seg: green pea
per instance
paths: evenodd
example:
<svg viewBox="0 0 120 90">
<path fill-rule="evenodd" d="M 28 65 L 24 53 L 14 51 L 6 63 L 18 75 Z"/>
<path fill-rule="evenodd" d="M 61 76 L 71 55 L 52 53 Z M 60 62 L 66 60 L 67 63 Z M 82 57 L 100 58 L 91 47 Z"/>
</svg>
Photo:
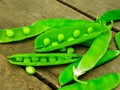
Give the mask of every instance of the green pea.
<svg viewBox="0 0 120 90">
<path fill-rule="evenodd" d="M 6 30 L 6 35 L 11 38 L 12 37 L 14 36 L 14 32 L 10 29 Z"/>
<path fill-rule="evenodd" d="M 109 31 L 103 34 L 102 34 L 94 40 L 92 44 L 88 50 L 82 58 L 77 68 L 77 69 L 72 70 L 74 71 L 74 78 L 77 82 L 77 77 L 78 77 L 94 67 L 96 64 L 102 57 L 105 53 L 108 48 L 111 38 L 112 33 L 111 33 L 110 29 Z"/>
<path fill-rule="evenodd" d="M 93 32 L 93 28 L 91 27 L 88 28 L 88 33 L 89 33 Z"/>
<path fill-rule="evenodd" d="M 17 56 L 16 61 L 21 62 L 23 61 L 23 57 L 18 57 Z"/>
<path fill-rule="evenodd" d="M 67 49 L 67 53 L 74 53 L 74 48 L 70 47 L 68 48 Z"/>
<path fill-rule="evenodd" d="M 88 84 L 78 83 L 74 83 L 63 87 L 58 89 L 59 90 L 111 90 L 118 86 L 120 82 L 120 74 L 118 73 L 108 73 L 110 74 L 106 74 L 101 76 L 100 77 L 89 80 L 86 80 L 86 83 Z"/>
<path fill-rule="evenodd" d="M 79 63 L 79 61 L 77 61 L 69 65 L 60 73 L 59 78 L 59 82 L 61 86 L 62 86 L 72 81 L 73 79 L 73 65 L 76 69 Z M 101 65 L 112 60 L 119 55 L 120 55 L 120 51 L 118 50 L 108 50 L 104 55 L 98 62 L 95 66 L 96 67 Z M 67 77 L 66 78 L 66 76 L 67 76 Z"/>
<path fill-rule="evenodd" d="M 66 50 L 66 48 L 64 47 L 62 48 L 60 48 L 59 51 L 61 52 L 65 52 Z"/>
<path fill-rule="evenodd" d="M 78 38 L 80 34 L 80 30 L 75 30 L 73 34 L 74 38 Z"/>
<path fill-rule="evenodd" d="M 26 34 L 30 34 L 31 31 L 29 27 L 23 27 L 23 33 Z"/>
<path fill-rule="evenodd" d="M 26 66 L 26 68 L 25 69 L 28 74 L 35 74 L 36 70 L 34 67 L 30 66 Z"/>
<path fill-rule="evenodd" d="M 119 50 L 120 48 L 120 32 L 118 32 L 115 36 L 115 41 L 118 48 Z"/>
<path fill-rule="evenodd" d="M 59 34 L 58 37 L 58 41 L 61 42 L 64 40 L 64 35 L 63 34 Z"/>
<path fill-rule="evenodd" d="M 50 44 L 50 39 L 49 38 L 45 38 L 44 41 L 44 45 L 47 46 Z"/>
<path fill-rule="evenodd" d="M 77 54 L 73 54 L 59 53 L 47 53 L 43 54 L 31 53 L 33 54 L 29 53 L 27 54 L 19 54 L 13 55 L 9 57 L 7 58 L 9 58 L 9 62 L 16 65 L 27 66 L 43 66 L 58 65 L 66 64 L 70 63 L 80 60 L 81 56 L 82 55 Z M 16 57 L 17 59 L 19 57 L 24 58 L 23 61 L 24 62 L 20 62 L 16 61 Z"/>
<path fill-rule="evenodd" d="M 59 44 L 57 42 L 53 42 L 52 45 L 53 46 L 57 46 Z"/>
</svg>

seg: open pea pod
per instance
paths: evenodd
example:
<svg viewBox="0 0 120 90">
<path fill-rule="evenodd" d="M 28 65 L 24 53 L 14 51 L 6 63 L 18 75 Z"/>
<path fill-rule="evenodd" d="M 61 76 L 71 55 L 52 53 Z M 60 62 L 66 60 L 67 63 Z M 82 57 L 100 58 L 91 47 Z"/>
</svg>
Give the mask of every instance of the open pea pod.
<svg viewBox="0 0 120 90">
<path fill-rule="evenodd" d="M 58 65 L 70 63 L 77 61 L 81 59 L 81 55 L 77 54 L 72 54 L 58 53 L 54 53 L 46 54 L 48 53 L 44 54 L 38 54 L 32 53 L 34 54 L 30 53 L 32 54 L 18 54 L 7 57 L 9 58 L 9 62 L 12 64 L 24 66 L 43 66 Z"/>
<path fill-rule="evenodd" d="M 40 34 L 46 31 L 47 30 L 49 30 L 51 28 L 57 28 L 65 26 L 70 24 L 75 20 L 69 19 L 61 19 L 63 18 L 59 19 L 55 18 L 57 19 L 53 19 L 41 20 L 34 23 L 30 26 L 21 27 L 17 28 L 4 29 L 2 30 L 1 28 L 0 33 L 0 37 L 1 35 L 0 39 L 0 43 L 4 43 L 16 41 L 24 40 L 24 39 L 32 37 Z"/>
<path fill-rule="evenodd" d="M 106 26 L 105 23 L 100 24 L 96 22 L 94 22 L 83 20 L 79 20 L 75 22 L 73 22 L 75 23 L 70 26 L 67 26 L 59 28 L 53 28 L 46 32 L 38 36 L 35 40 L 35 46 L 36 52 L 46 52 L 54 50 L 63 48 L 69 46 L 76 44 L 78 44 L 88 40 L 90 40 L 98 36 L 102 33 L 107 31 L 109 28 L 109 26 Z"/>
</svg>

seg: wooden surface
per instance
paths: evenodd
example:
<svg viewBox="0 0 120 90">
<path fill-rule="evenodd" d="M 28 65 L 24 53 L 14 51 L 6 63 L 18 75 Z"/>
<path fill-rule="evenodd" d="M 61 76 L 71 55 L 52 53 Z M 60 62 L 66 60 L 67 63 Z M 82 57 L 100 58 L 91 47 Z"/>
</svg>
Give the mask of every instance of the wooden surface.
<svg viewBox="0 0 120 90">
<path fill-rule="evenodd" d="M 104 11 L 120 8 L 120 4 L 119 6 L 120 1 L 118 0 L 93 0 L 91 3 L 91 0 L 57 0 L 59 1 L 53 0 L 0 0 L 0 28 L 7 28 L 20 27 L 30 25 L 34 22 L 38 20 L 50 18 L 62 18 L 81 19 L 92 20 L 98 16 L 102 15 Z M 7 56 L 10 55 L 18 53 L 29 53 L 34 52 L 34 37 L 23 41 L 6 44 L 0 44 L 0 90 L 55 90 L 59 87 L 58 78 L 60 72 L 64 69 L 65 65 L 60 66 L 42 67 L 36 67 L 37 71 L 38 72 L 34 75 L 29 75 L 24 71 L 24 67 L 17 66 L 9 64 L 7 61 Z M 113 72 L 120 72 L 119 64 L 120 62 L 120 56 L 119 56 L 112 61 L 96 68 L 92 70 L 87 73 L 82 77 L 79 77 L 84 80 L 85 80 L 99 76 L 106 73 Z M 115 30 L 113 28 L 113 37 L 109 48 L 112 49 L 117 49 L 114 42 L 114 35 L 117 33 L 114 31 L 119 31 L 120 29 L 120 25 L 118 21 L 114 26 Z M 79 46 L 76 46 L 76 53 L 83 53 L 85 52 L 87 48 Z M 119 86 L 114 90 L 120 90 L 120 86 Z"/>
</svg>

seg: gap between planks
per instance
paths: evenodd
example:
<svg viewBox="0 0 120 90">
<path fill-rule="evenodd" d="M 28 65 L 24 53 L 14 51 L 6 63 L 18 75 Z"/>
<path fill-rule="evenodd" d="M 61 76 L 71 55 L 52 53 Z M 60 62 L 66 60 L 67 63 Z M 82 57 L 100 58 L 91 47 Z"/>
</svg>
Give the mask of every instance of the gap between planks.
<svg viewBox="0 0 120 90">
<path fill-rule="evenodd" d="M 93 20 L 95 20 L 97 19 L 93 16 L 81 10 L 76 7 L 72 6 L 74 5 L 68 4 L 68 3 L 61 0 L 55 0 L 62 4 L 78 12 L 79 13 L 84 15 L 89 18 Z M 119 32 L 119 30 L 118 30 L 114 27 L 112 27 L 112 31 L 117 32 Z"/>
</svg>

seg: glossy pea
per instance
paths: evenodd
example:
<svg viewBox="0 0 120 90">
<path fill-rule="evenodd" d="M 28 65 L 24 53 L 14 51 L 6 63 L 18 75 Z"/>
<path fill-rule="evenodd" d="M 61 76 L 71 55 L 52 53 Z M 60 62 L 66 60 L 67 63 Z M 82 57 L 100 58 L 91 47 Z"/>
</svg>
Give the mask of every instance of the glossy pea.
<svg viewBox="0 0 120 90">
<path fill-rule="evenodd" d="M 43 66 L 58 65 L 70 63 L 77 61 L 81 59 L 81 55 L 77 54 L 72 54 L 58 53 L 43 54 L 38 54 L 35 53 L 31 54 L 18 54 L 7 57 L 9 58 L 9 62 L 12 64 L 26 66 Z M 20 57 L 24 60 L 17 60 L 19 56 Z"/>
<path fill-rule="evenodd" d="M 96 64 L 103 56 L 107 50 L 110 42 L 111 40 L 111 36 L 112 34 L 110 30 L 109 31 L 103 34 L 102 34 L 94 40 L 92 44 L 88 50 L 84 55 L 81 60 L 77 68 L 76 70 L 76 68 L 72 71 L 74 71 L 74 76 L 75 80 L 77 80 L 77 76 L 78 77 L 87 71 L 93 68 Z"/>
<path fill-rule="evenodd" d="M 72 81 L 73 79 L 73 65 L 76 69 L 79 63 L 79 61 L 77 61 L 69 65 L 61 72 L 59 76 L 59 80 L 60 86 L 62 86 Z M 120 51 L 118 50 L 108 50 L 104 55 L 98 62 L 95 66 L 96 67 L 103 64 L 112 60 L 120 54 Z M 67 77 L 66 78 L 66 76 L 67 76 Z"/>
<path fill-rule="evenodd" d="M 119 50 L 120 48 L 120 32 L 118 32 L 115 36 L 115 41 L 118 48 Z"/>
<path fill-rule="evenodd" d="M 58 89 L 59 90 L 111 90 L 118 86 L 120 82 L 120 73 L 108 73 L 110 74 L 106 74 L 96 78 L 90 80 L 86 80 L 87 84 L 78 83 L 74 83 L 70 85 L 68 85 Z"/>
<path fill-rule="evenodd" d="M 109 26 L 104 25 L 106 24 L 101 24 L 94 22 L 92 22 L 84 20 L 80 20 L 78 21 L 76 20 L 72 25 L 59 28 L 58 27 L 56 31 L 56 28 L 52 28 L 48 31 L 39 35 L 35 40 L 35 44 L 36 52 L 46 52 L 54 50 L 63 48 L 64 47 L 70 46 L 72 45 L 81 43 L 85 41 L 90 40 L 95 38 L 102 33 L 107 31 L 109 28 Z M 52 43 L 56 43 L 54 42 L 58 43 L 54 45 L 52 44 L 47 47 L 44 47 L 44 46 L 43 42 L 45 38 L 49 38 L 51 42 Z M 54 35 L 51 35 L 52 34 Z"/>
<path fill-rule="evenodd" d="M 30 66 L 26 66 L 26 68 L 25 69 L 28 74 L 35 74 L 36 70 L 34 67 Z"/>
<path fill-rule="evenodd" d="M 0 30 L 0 34 L 1 38 L 0 39 L 0 43 L 4 43 L 16 41 L 24 40 L 24 39 L 32 37 L 42 33 L 50 29 L 51 28 L 57 28 L 69 25 L 73 23 L 75 20 L 76 22 L 76 20 L 61 18 L 57 18 L 55 19 L 49 19 L 36 21 L 36 22 L 29 26 L 20 27 L 16 28 L 12 28 L 3 30 Z"/>
</svg>

